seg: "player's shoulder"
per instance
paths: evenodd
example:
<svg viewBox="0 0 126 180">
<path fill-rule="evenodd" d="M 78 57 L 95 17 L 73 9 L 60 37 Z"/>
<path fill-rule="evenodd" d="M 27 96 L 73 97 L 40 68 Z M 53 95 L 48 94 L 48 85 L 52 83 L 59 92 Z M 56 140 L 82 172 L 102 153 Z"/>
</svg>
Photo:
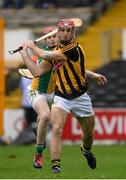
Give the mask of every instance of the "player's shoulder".
<svg viewBox="0 0 126 180">
<path fill-rule="evenodd" d="M 65 52 L 73 49 L 77 47 L 77 42 L 75 41 L 73 41 L 67 45 L 63 47 L 62 48 L 62 52 Z"/>
</svg>

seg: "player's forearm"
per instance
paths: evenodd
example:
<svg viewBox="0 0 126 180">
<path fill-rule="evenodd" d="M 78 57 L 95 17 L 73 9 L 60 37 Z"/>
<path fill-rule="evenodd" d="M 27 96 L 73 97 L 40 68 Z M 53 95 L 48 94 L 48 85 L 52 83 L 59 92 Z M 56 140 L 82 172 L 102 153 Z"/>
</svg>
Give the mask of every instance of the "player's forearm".
<svg viewBox="0 0 126 180">
<path fill-rule="evenodd" d="M 44 53 L 45 51 L 44 50 L 39 48 L 36 46 L 32 46 L 31 48 L 33 52 L 35 55 L 44 59 Z"/>
<path fill-rule="evenodd" d="M 46 51 L 42 49 L 38 48 L 32 40 L 29 40 L 29 41 L 25 43 L 25 46 L 31 49 L 36 56 L 37 54 L 37 56 L 42 58 L 48 61 L 55 61 L 53 60 L 58 61 L 65 60 L 66 59 L 65 54 L 64 56 L 62 52 L 58 50 L 52 51 Z"/>
<path fill-rule="evenodd" d="M 40 73 L 40 71 L 37 67 L 36 65 L 32 60 L 30 56 L 26 53 L 21 53 L 22 58 L 25 64 L 30 71 L 34 77 L 37 77 L 41 75 L 42 74 L 42 70 Z"/>
<path fill-rule="evenodd" d="M 92 79 L 93 79 L 93 78 L 95 74 L 95 73 L 89 70 L 86 70 L 86 75 Z"/>
<path fill-rule="evenodd" d="M 46 51 L 37 47 L 38 46 L 33 46 L 32 49 L 34 53 L 35 54 L 40 57 L 48 61 L 52 61 L 56 60 L 54 61 L 64 60 L 65 58 L 63 54 L 59 51 L 58 50 L 54 51 L 47 51 L 46 49 Z"/>
<path fill-rule="evenodd" d="M 104 85 L 108 82 L 106 77 L 104 75 L 92 72 L 93 71 L 86 70 L 86 74 L 92 78 L 90 79 L 92 79 L 98 83 L 96 84 L 103 85 Z"/>
</svg>

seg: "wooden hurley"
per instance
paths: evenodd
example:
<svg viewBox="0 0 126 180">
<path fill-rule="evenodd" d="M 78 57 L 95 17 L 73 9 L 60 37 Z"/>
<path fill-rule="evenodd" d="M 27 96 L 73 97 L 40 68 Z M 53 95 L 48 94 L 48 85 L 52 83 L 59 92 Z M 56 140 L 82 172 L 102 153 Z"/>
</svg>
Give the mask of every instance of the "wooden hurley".
<svg viewBox="0 0 126 180">
<path fill-rule="evenodd" d="M 34 42 L 35 43 L 37 43 L 44 39 L 46 39 L 48 37 L 53 35 L 57 33 L 58 29 L 56 27 L 56 29 L 52 31 L 45 35 L 41 36 L 41 37 L 36 39 Z M 72 18 L 70 19 L 74 22 L 75 26 L 75 27 L 79 27 L 83 25 L 83 20 L 79 18 Z M 23 49 L 23 47 L 21 46 L 17 48 L 17 49 L 9 51 L 9 54 L 13 54 Z"/>
<path fill-rule="evenodd" d="M 31 73 L 29 69 L 25 69 L 19 68 L 18 71 L 20 75 L 29 79 L 33 79 L 33 75 Z"/>
</svg>

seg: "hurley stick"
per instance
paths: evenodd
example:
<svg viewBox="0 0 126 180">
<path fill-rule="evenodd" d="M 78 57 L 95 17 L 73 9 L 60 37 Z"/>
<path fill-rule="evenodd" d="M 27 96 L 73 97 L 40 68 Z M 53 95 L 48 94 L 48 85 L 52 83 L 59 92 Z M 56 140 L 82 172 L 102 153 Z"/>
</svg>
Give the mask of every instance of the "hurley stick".
<svg viewBox="0 0 126 180">
<path fill-rule="evenodd" d="M 58 29 L 56 27 L 56 29 L 52 31 L 45 35 L 41 36 L 41 37 L 36 39 L 34 42 L 35 43 L 37 43 L 44 39 L 46 39 L 48 37 L 53 35 L 57 33 Z M 78 18 L 72 18 L 70 19 L 74 22 L 75 26 L 75 27 L 79 27 L 83 25 L 83 23 L 82 19 Z M 9 53 L 12 54 L 13 54 L 23 49 L 23 47 L 21 46 L 19 47 L 18 48 L 14 50 L 10 50 Z"/>
</svg>

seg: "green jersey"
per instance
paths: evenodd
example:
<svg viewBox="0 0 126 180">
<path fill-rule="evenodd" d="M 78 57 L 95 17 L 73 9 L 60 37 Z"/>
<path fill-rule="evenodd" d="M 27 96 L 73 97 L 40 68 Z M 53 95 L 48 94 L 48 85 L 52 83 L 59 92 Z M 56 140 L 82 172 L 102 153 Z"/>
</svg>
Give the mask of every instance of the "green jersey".
<svg viewBox="0 0 126 180">
<path fill-rule="evenodd" d="M 37 90 L 41 93 L 52 93 L 54 91 L 54 87 L 53 76 L 52 77 L 53 72 L 51 71 L 54 69 L 51 69 L 51 70 L 43 75 L 42 75 L 38 78 L 33 78 L 31 86 L 32 90 Z M 36 56 L 37 62 L 38 65 L 43 59 L 39 57 L 38 59 Z M 48 50 L 50 49 L 46 47 L 46 48 L 43 49 Z M 34 57 L 35 59 L 35 56 Z"/>
</svg>

